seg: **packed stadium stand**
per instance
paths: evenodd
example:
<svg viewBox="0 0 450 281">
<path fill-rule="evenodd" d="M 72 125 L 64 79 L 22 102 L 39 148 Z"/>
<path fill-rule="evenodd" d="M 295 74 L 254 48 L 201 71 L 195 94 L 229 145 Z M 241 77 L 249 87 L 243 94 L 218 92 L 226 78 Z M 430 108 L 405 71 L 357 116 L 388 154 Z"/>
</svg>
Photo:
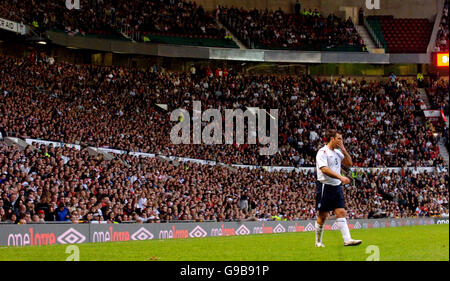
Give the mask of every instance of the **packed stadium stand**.
<svg viewBox="0 0 450 281">
<path fill-rule="evenodd" d="M 234 8 L 219 7 L 217 12 L 219 20 L 232 31 L 248 48 L 273 49 L 318 50 L 325 51 L 329 50 L 340 51 L 364 51 L 365 44 L 359 35 L 350 19 L 344 20 L 334 15 L 330 15 L 326 17 L 321 16 L 318 10 L 309 11 L 301 15 L 287 14 L 280 10 L 274 11 L 247 10 Z"/>
<path fill-rule="evenodd" d="M 67 10 L 64 1 L 28 1 L 10 0 L 0 6 L 0 17 L 27 24 L 41 31 L 50 29 L 63 31 L 70 35 L 97 36 L 116 39 L 179 45 L 189 45 L 234 48 L 238 46 L 224 28 L 219 27 L 216 18 L 249 48 L 334 51 L 350 51 L 357 52 L 368 51 L 366 45 L 357 31 L 351 19 L 340 18 L 333 14 L 323 17 L 317 9 L 304 11 L 300 15 L 287 13 L 280 10 L 272 11 L 253 9 L 218 7 L 216 11 L 205 11 L 201 5 L 183 0 L 115 1 L 110 0 L 98 1 L 81 0 L 81 4 L 91 9 Z M 366 19 L 388 53 L 425 53 L 434 24 L 427 19 L 407 18 L 395 18 L 391 15 L 384 16 L 371 16 Z M 444 15 L 436 43 L 438 48 L 443 50 L 448 49 L 448 25 Z"/>
<path fill-rule="evenodd" d="M 237 48 L 238 46 L 227 35 L 224 29 L 219 28 L 212 13 L 206 12 L 201 6 L 197 6 L 196 2 L 178 1 L 158 1 L 120 1 L 120 6 L 116 8 L 118 25 L 130 36 L 146 42 L 151 42 L 182 45 L 195 45 L 217 47 L 226 47 Z"/>
<path fill-rule="evenodd" d="M 2 4 L 0 8 L 0 17 L 30 25 L 41 31 L 52 29 L 58 31 L 63 31 L 73 36 L 78 35 L 125 40 L 134 39 L 146 42 L 187 45 L 200 45 L 216 47 L 226 47 L 237 48 L 237 46 L 226 34 L 224 30 L 219 28 L 212 14 L 206 12 L 194 2 L 189 2 L 180 0 L 172 1 L 160 1 L 156 0 L 142 1 L 117 1 L 109 0 L 99 1 L 81 0 L 80 5 L 91 9 L 74 9 L 70 10 L 65 7 L 65 1 L 28 1 L 12 0 Z"/>
<path fill-rule="evenodd" d="M 440 142 L 444 144 L 447 148 L 447 150 L 450 150 L 449 139 L 449 135 L 448 118 L 450 114 L 449 101 L 449 80 L 438 79 L 440 80 L 433 81 L 431 85 L 427 89 L 427 93 L 428 99 L 430 103 L 430 109 L 435 110 L 440 110 L 447 120 L 447 122 L 441 119 L 439 122 L 435 122 L 433 125 L 434 130 L 439 134 Z"/>
<path fill-rule="evenodd" d="M 110 22 L 114 15 L 112 7 L 104 8 L 98 1 L 81 0 L 82 5 L 92 4 L 91 9 L 83 9 L 79 10 L 75 9 L 70 10 L 66 8 L 65 1 L 51 1 L 47 0 L 41 1 L 28 1 L 13 0 L 9 1 L 3 1 L 0 7 L 0 17 L 10 20 L 23 23 L 31 26 L 38 31 L 42 32 L 48 29 L 54 29 L 64 31 L 71 35 L 81 34 L 84 35 L 95 35 L 104 38 L 112 38 L 119 39 L 124 37 L 120 33 L 118 26 L 111 25 Z"/>
<path fill-rule="evenodd" d="M 448 10 L 449 2 L 450 1 L 446 0 L 444 4 L 444 7 L 442 16 L 441 21 L 439 26 L 439 30 L 436 38 L 436 42 L 435 51 L 440 52 L 448 52 L 449 50 L 449 29 Z"/>
<path fill-rule="evenodd" d="M 219 77 L 208 71 L 191 77 L 189 73 L 163 73 L 124 68 L 75 65 L 62 62 L 53 63 L 38 54 L 26 58 L 1 57 L 0 107 L 2 114 L 1 128 L 5 135 L 115 148 L 215 160 L 231 163 L 314 166 L 314 153 L 324 143 L 323 132 L 332 122 L 347 135 L 345 143 L 353 153 L 355 166 L 443 166 L 434 137 L 416 118 L 421 104 L 414 85 L 404 82 L 386 83 L 359 81 L 344 78 L 328 81 L 308 77 L 240 76 L 231 73 Z M 314 173 L 276 172 L 244 168 L 235 172 L 223 167 L 187 163 L 177 167 L 156 158 L 140 158 L 132 156 L 120 156 L 129 166 L 117 160 L 107 161 L 68 147 L 53 148 L 43 145 L 34 150 L 29 147 L 23 151 L 1 142 L 1 161 L 2 220 L 13 221 L 58 220 L 69 211 L 73 220 L 137 221 L 148 222 L 175 220 L 210 220 L 269 219 L 275 215 L 290 219 L 306 219 L 314 217 L 313 190 L 307 186 L 314 183 Z M 151 105 L 156 102 L 169 104 L 176 108 L 195 98 L 213 107 L 242 103 L 263 108 L 280 107 L 280 153 L 273 157 L 258 158 L 256 149 L 221 145 L 210 147 L 202 145 L 172 145 L 168 139 L 170 124 L 167 113 L 155 110 Z M 406 172 L 380 175 L 366 171 L 355 177 L 360 188 L 346 191 L 350 217 L 435 215 L 446 212 L 448 175 L 443 172 Z M 47 201 L 34 201 L 47 196 Z"/>
<path fill-rule="evenodd" d="M 1 165 L 0 190 L 2 197 L 0 201 L 0 222 L 24 220 L 29 223 L 43 221 L 96 221 L 123 222 L 129 221 L 142 222 L 157 222 L 187 220 L 203 221 L 210 220 L 227 221 L 251 219 L 256 220 L 272 220 L 272 216 L 280 216 L 284 219 L 311 219 L 315 217 L 314 200 L 314 173 L 278 172 L 269 172 L 263 169 L 240 168 L 234 172 L 224 167 L 187 163 L 177 167 L 156 158 L 140 158 L 132 156 L 121 156 L 131 165 L 129 169 L 116 160 L 108 161 L 88 155 L 87 151 L 64 147 L 35 146 L 41 150 L 32 151 L 30 146 L 24 151 L 0 141 L 0 161 Z M 405 174 L 386 172 L 360 172 L 354 179 L 359 188 L 349 188 L 345 193 L 350 218 L 426 216 L 439 215 L 448 212 L 448 176 L 447 172 L 421 173 L 412 171 Z"/>
<path fill-rule="evenodd" d="M 432 132 L 424 127 L 419 120 L 422 102 L 413 83 L 399 82 L 392 83 L 357 81 L 353 79 L 317 80 L 304 76 L 239 75 L 235 72 L 221 76 L 208 71 L 193 76 L 189 73 L 155 72 L 132 68 L 88 66 L 59 63 L 51 64 L 38 55 L 30 58 L 1 57 L 0 89 L 4 94 L 0 97 L 2 112 L 10 112 L 3 122 L 7 132 L 15 136 L 37 138 L 68 143 L 83 142 L 93 146 L 205 159 L 237 164 L 293 166 L 312 166 L 315 153 L 322 143 L 324 132 L 330 125 L 326 120 L 333 120 L 338 129 L 346 132 L 349 137 L 344 141 L 354 153 L 355 166 L 434 166 L 440 163 L 439 150 Z M 259 156 L 259 145 L 232 146 L 228 145 L 173 145 L 169 137 L 172 124 L 167 112 L 161 113 L 155 109 L 154 104 L 169 104 L 169 109 L 186 108 L 190 113 L 193 100 L 199 101 L 211 108 L 236 108 L 254 107 L 279 109 L 279 153 L 271 156 Z"/>
<path fill-rule="evenodd" d="M 448 90 L 449 84 L 448 80 L 436 80 L 438 81 L 434 81 L 430 88 L 429 87 L 428 96 L 433 110 L 434 109 L 438 109 L 443 111 L 447 117 L 450 113 L 449 102 L 448 98 L 449 88 Z"/>
</svg>

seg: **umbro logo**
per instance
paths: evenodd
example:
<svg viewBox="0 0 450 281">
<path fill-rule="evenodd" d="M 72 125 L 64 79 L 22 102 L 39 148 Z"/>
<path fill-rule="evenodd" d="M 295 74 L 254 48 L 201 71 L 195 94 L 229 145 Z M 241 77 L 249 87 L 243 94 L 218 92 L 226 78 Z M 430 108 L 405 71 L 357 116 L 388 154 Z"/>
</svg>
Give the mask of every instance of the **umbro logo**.
<svg viewBox="0 0 450 281">
<path fill-rule="evenodd" d="M 250 234 L 250 230 L 244 225 L 241 225 L 236 231 L 235 233 L 238 235 L 248 235 Z"/>
<path fill-rule="evenodd" d="M 304 231 L 315 231 L 315 228 L 311 223 L 307 223 L 309 224 L 304 228 Z"/>
<path fill-rule="evenodd" d="M 189 234 L 189 236 L 193 238 L 206 237 L 207 235 L 206 231 L 204 229 L 197 225 Z"/>
<path fill-rule="evenodd" d="M 153 239 L 154 235 L 146 229 L 143 227 L 142 227 L 131 236 L 131 240 L 148 240 Z"/>
<path fill-rule="evenodd" d="M 273 233 L 281 233 L 286 232 L 285 228 L 280 224 L 279 224 L 273 229 Z"/>
<path fill-rule="evenodd" d="M 82 234 L 73 228 L 70 228 L 59 236 L 57 239 L 58 242 L 62 244 L 72 244 L 83 243 L 86 239 L 86 237 Z"/>
</svg>

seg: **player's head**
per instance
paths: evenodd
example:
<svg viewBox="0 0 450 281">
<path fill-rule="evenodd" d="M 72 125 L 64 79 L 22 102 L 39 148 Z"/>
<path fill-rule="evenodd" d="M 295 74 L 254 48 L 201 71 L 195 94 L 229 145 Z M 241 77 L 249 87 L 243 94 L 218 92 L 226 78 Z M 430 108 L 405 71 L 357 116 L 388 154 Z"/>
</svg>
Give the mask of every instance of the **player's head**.
<svg viewBox="0 0 450 281">
<path fill-rule="evenodd" d="M 342 135 L 337 130 L 333 129 L 328 129 L 326 132 L 326 137 L 328 141 L 328 145 L 332 148 L 334 149 L 341 140 L 342 142 Z"/>
</svg>

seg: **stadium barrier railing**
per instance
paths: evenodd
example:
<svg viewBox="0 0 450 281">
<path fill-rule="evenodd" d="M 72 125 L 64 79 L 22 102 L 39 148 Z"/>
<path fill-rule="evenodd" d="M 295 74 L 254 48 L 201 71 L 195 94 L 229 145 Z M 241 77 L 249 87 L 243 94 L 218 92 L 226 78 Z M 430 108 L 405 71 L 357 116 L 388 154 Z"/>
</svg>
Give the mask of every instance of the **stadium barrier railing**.
<svg viewBox="0 0 450 281">
<path fill-rule="evenodd" d="M 394 172 L 401 172 L 402 169 L 407 170 L 421 172 L 442 172 L 449 171 L 445 165 L 441 167 L 355 167 L 348 169 L 351 171 L 384 171 L 386 170 Z M 281 166 L 264 166 L 252 165 L 232 164 L 231 167 L 242 168 L 250 168 L 248 169 L 262 168 L 270 172 L 275 171 L 284 171 L 288 172 L 292 171 L 301 172 L 315 172 L 315 167 L 303 167 Z M 125 154 L 140 157 L 155 157 L 159 156 L 159 154 L 120 150 L 112 148 L 100 147 L 98 148 L 92 147 L 93 149 L 106 152 L 118 154 Z M 38 144 L 51 145 L 54 147 L 70 147 L 79 150 L 81 149 L 81 145 L 64 143 L 37 139 L 27 139 L 24 140 L 27 144 L 32 145 L 33 143 Z M 219 162 L 212 160 L 197 159 L 193 158 L 172 156 L 160 155 L 167 157 L 171 160 L 185 162 L 192 162 L 207 165 L 215 165 L 220 164 Z M 17 137 L 8 137 L 12 139 L 17 139 Z"/>
</svg>

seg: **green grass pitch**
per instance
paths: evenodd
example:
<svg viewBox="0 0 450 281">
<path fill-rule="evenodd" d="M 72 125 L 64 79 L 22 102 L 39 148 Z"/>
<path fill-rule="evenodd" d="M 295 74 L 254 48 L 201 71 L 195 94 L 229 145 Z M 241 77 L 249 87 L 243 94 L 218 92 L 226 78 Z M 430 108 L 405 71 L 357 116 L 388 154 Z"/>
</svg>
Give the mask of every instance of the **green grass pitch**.
<svg viewBox="0 0 450 281">
<path fill-rule="evenodd" d="M 109 260 L 130 261 L 150 261 L 154 260 L 165 261 L 307 261 L 365 261 L 371 256 L 376 255 L 376 247 L 367 247 L 373 245 L 379 248 L 379 261 L 449 261 L 449 225 L 427 225 L 425 226 L 413 226 L 351 230 L 352 238 L 364 240 L 361 245 L 352 247 L 344 247 L 342 237 L 339 231 L 324 231 L 324 238 L 325 248 L 314 248 L 314 232 L 271 234 L 240 236 L 214 237 L 187 239 L 153 240 L 141 241 L 94 243 L 79 244 L 79 261 L 105 261 Z M 47 246 L 0 247 L 0 261 L 16 261 L 20 260 L 37 261 L 65 261 L 73 252 L 66 253 L 67 245 L 53 245 Z"/>
</svg>

